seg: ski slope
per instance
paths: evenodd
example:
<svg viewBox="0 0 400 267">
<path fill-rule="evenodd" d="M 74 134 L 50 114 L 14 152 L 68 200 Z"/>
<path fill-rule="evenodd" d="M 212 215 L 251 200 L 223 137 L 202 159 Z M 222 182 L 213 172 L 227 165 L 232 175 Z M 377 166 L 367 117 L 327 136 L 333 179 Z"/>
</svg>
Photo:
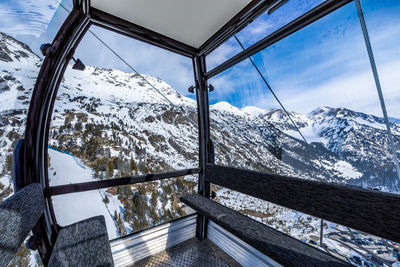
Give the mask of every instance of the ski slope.
<svg viewBox="0 0 400 267">
<path fill-rule="evenodd" d="M 119 236 L 113 216 L 115 210 L 121 213 L 123 212 L 123 204 L 113 195 L 106 192 L 106 189 L 102 189 L 83 192 L 75 193 L 52 197 L 54 209 L 58 224 L 62 226 L 71 224 L 87 218 L 99 215 L 104 215 L 108 231 L 109 239 L 113 239 Z M 50 165 L 49 170 L 49 178 L 52 186 L 67 184 L 71 184 L 90 181 L 95 181 L 92 175 L 92 170 L 86 166 L 78 159 L 71 155 L 49 148 Z M 106 205 L 102 200 L 106 194 L 111 201 Z"/>
</svg>

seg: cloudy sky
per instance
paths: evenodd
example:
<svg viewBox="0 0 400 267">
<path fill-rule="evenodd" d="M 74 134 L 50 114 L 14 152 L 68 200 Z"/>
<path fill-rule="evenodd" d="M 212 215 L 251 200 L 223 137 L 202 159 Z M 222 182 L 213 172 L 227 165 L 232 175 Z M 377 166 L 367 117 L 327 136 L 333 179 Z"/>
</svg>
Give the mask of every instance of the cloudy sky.
<svg viewBox="0 0 400 267">
<path fill-rule="evenodd" d="M 319 106 L 346 107 L 351 109 L 381 116 L 381 111 L 354 2 L 342 8 L 253 56 L 253 58 L 284 105 L 290 110 L 306 113 Z M 400 118 L 400 111 L 397 107 L 400 101 L 400 0 L 362 0 L 362 2 L 387 106 L 390 117 Z M 95 27 L 91 29 L 140 72 L 162 78 L 183 94 L 188 95 L 187 89 L 193 82 L 192 63 L 190 59 L 176 55 L 170 52 Z M 54 0 L 45 1 L 41 0 L 9 1 L 0 0 L 0 30 L 28 43 L 37 54 L 40 44 L 51 41 L 68 13 Z M 228 101 L 239 108 L 250 105 L 257 106 L 265 109 L 279 107 L 248 60 L 245 60 L 209 81 L 217 89 L 210 94 L 210 102 Z M 237 35 L 242 42 L 247 47 L 323 1 L 290 0 L 271 15 L 264 14 Z M 95 39 L 89 33 L 82 41 L 76 54 L 85 64 L 108 68 L 115 68 L 126 71 L 131 71 Z M 242 50 L 233 38 L 207 57 L 207 67 L 211 69 Z M 64 6 L 71 8 L 69 1 L 63 0 Z"/>
<path fill-rule="evenodd" d="M 319 106 L 344 107 L 380 116 L 382 114 L 355 5 L 351 3 L 253 56 L 254 60 L 263 73 L 274 90 L 287 109 L 305 113 Z M 400 111 L 398 107 L 400 100 L 400 0 L 364 0 L 362 2 L 386 102 L 390 116 L 400 118 Z M 240 107 L 251 105 L 266 108 L 277 108 L 278 104 L 267 89 L 248 59 L 217 76 L 210 81 L 218 89 L 209 97 L 212 103 L 225 99 L 229 102 Z M 216 53 L 213 63 L 222 61 L 241 49 L 233 38 L 225 46 L 223 51 Z M 247 47 L 255 42 L 245 42 L 259 30 L 255 27 L 251 31 L 243 32 L 237 36 Z M 276 11 L 273 15 L 283 17 L 295 7 L 296 1 L 292 1 L 293 5 L 284 6 Z M 265 14 L 258 24 L 261 28 L 273 24 Z M 269 31 L 264 29 L 258 32 Z"/>
</svg>

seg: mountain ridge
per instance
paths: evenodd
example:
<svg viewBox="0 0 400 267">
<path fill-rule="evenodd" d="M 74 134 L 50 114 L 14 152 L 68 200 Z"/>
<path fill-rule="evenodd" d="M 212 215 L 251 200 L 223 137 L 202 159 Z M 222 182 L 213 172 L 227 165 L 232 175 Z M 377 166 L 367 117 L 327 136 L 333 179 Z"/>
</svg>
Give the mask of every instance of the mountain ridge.
<svg viewBox="0 0 400 267">
<path fill-rule="evenodd" d="M 68 66 L 58 92 L 54 107 L 49 135 L 49 184 L 55 185 L 115 178 L 134 175 L 198 167 L 198 134 L 196 101 L 180 94 L 159 78 L 143 74 L 164 96 L 157 92 L 138 75 L 121 71 L 90 66 L 83 71 L 77 71 Z M 371 188 L 376 187 L 384 191 L 399 192 L 397 178 L 382 118 L 342 108 L 319 107 L 306 114 L 289 111 L 292 117 L 308 143 L 304 142 L 285 113 L 281 109 L 268 110 L 251 107 L 238 108 L 225 101 L 210 105 L 211 137 L 215 145 L 216 164 L 274 173 L 307 179 Z M 95 214 L 100 213 L 107 217 L 109 236 L 116 237 L 178 218 L 189 212 L 179 201 L 179 195 L 196 192 L 197 176 L 188 176 L 130 186 L 116 187 L 85 194 L 89 198 L 102 199 L 104 203 L 88 206 L 87 200 L 79 198 L 79 194 L 71 194 L 53 199 L 58 221 L 65 224 L 78 220 L 87 215 L 86 210 L 71 213 L 71 207 L 67 203 L 73 203 L 75 209 L 82 208 Z M 23 135 L 29 102 L 40 66 L 41 59 L 14 40 L 1 33 L 0 47 L 12 47 L 0 51 L 7 52 L 11 62 L 4 54 L 0 59 L 0 169 L 0 201 L 12 194 L 12 148 Z M 212 186 L 217 193 L 216 201 L 286 233 L 301 239 L 318 235 L 319 219 L 226 189 Z M 64 167 L 66 160 L 72 166 L 85 169 L 78 177 L 68 177 L 72 172 Z M 392 120 L 395 145 L 400 148 L 400 124 Z M 328 223 L 324 227 L 330 231 L 337 228 L 336 224 Z M 165 100 L 165 95 L 173 104 Z"/>
</svg>

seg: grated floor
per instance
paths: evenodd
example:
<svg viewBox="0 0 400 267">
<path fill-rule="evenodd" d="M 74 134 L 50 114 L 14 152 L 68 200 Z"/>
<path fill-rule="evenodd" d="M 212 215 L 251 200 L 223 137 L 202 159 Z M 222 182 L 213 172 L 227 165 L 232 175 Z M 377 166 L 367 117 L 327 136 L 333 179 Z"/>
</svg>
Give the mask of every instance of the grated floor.
<svg viewBox="0 0 400 267">
<path fill-rule="evenodd" d="M 215 266 L 220 267 L 233 266 L 231 267 L 241 266 L 232 258 L 212 242 L 208 240 L 199 241 L 198 239 L 194 238 L 181 243 L 156 254 L 141 260 L 135 263 L 134 266 L 159 267 L 187 267 L 191 266 L 196 267 L 206 267 Z"/>
</svg>

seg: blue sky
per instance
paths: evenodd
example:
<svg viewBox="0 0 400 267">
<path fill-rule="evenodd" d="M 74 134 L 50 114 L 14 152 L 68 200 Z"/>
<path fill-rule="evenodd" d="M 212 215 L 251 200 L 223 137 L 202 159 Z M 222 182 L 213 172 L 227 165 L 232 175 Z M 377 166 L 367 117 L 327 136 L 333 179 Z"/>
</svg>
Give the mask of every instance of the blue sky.
<svg viewBox="0 0 400 267">
<path fill-rule="evenodd" d="M 253 56 L 253 58 L 287 109 L 299 112 L 306 113 L 319 106 L 346 107 L 351 109 L 381 116 L 381 112 L 354 2 L 344 7 Z M 400 111 L 397 107 L 400 102 L 400 72 L 400 0 L 362 0 L 364 10 L 377 62 L 385 98 L 390 116 L 400 118 Z M 41 43 L 51 42 L 67 14 L 55 0 L 0 1 L 0 30 L 28 43 L 36 53 Z M 99 35 L 141 73 L 157 76 L 168 82 L 178 91 L 188 96 L 187 89 L 193 82 L 192 64 L 191 60 L 120 35 L 97 28 L 91 29 Z M 217 89 L 210 94 L 210 102 L 227 101 L 240 108 L 245 106 L 252 105 L 267 109 L 279 107 L 248 60 L 247 59 L 209 81 Z M 264 14 L 237 35 L 247 47 L 323 1 L 288 0 L 289 2 L 270 15 Z M 85 64 L 108 68 L 115 68 L 126 71 L 131 71 L 91 36 L 86 35 L 76 53 Z M 207 58 L 207 66 L 210 68 L 242 50 L 232 38 Z M 64 4 L 70 8 L 70 1 L 63 0 Z"/>
<path fill-rule="evenodd" d="M 345 107 L 356 110 L 381 116 L 381 111 L 364 41 L 356 10 L 355 4 L 351 3 L 253 56 L 254 60 L 265 76 L 280 99 L 288 109 L 305 113 L 319 106 Z M 367 0 L 362 2 L 385 96 L 390 116 L 399 117 L 400 113 L 397 107 L 400 102 L 400 82 L 400 1 L 377 1 Z M 209 96 L 212 104 L 224 99 L 236 106 L 241 107 L 252 105 L 265 108 L 277 108 L 278 104 L 273 98 L 252 66 L 248 59 L 214 78 L 210 82 L 218 89 Z M 228 51 L 239 51 L 235 40 L 231 40 L 224 49 Z M 290 8 L 283 6 L 279 11 L 290 13 Z M 246 40 L 246 32 L 238 35 L 239 39 Z"/>
</svg>

